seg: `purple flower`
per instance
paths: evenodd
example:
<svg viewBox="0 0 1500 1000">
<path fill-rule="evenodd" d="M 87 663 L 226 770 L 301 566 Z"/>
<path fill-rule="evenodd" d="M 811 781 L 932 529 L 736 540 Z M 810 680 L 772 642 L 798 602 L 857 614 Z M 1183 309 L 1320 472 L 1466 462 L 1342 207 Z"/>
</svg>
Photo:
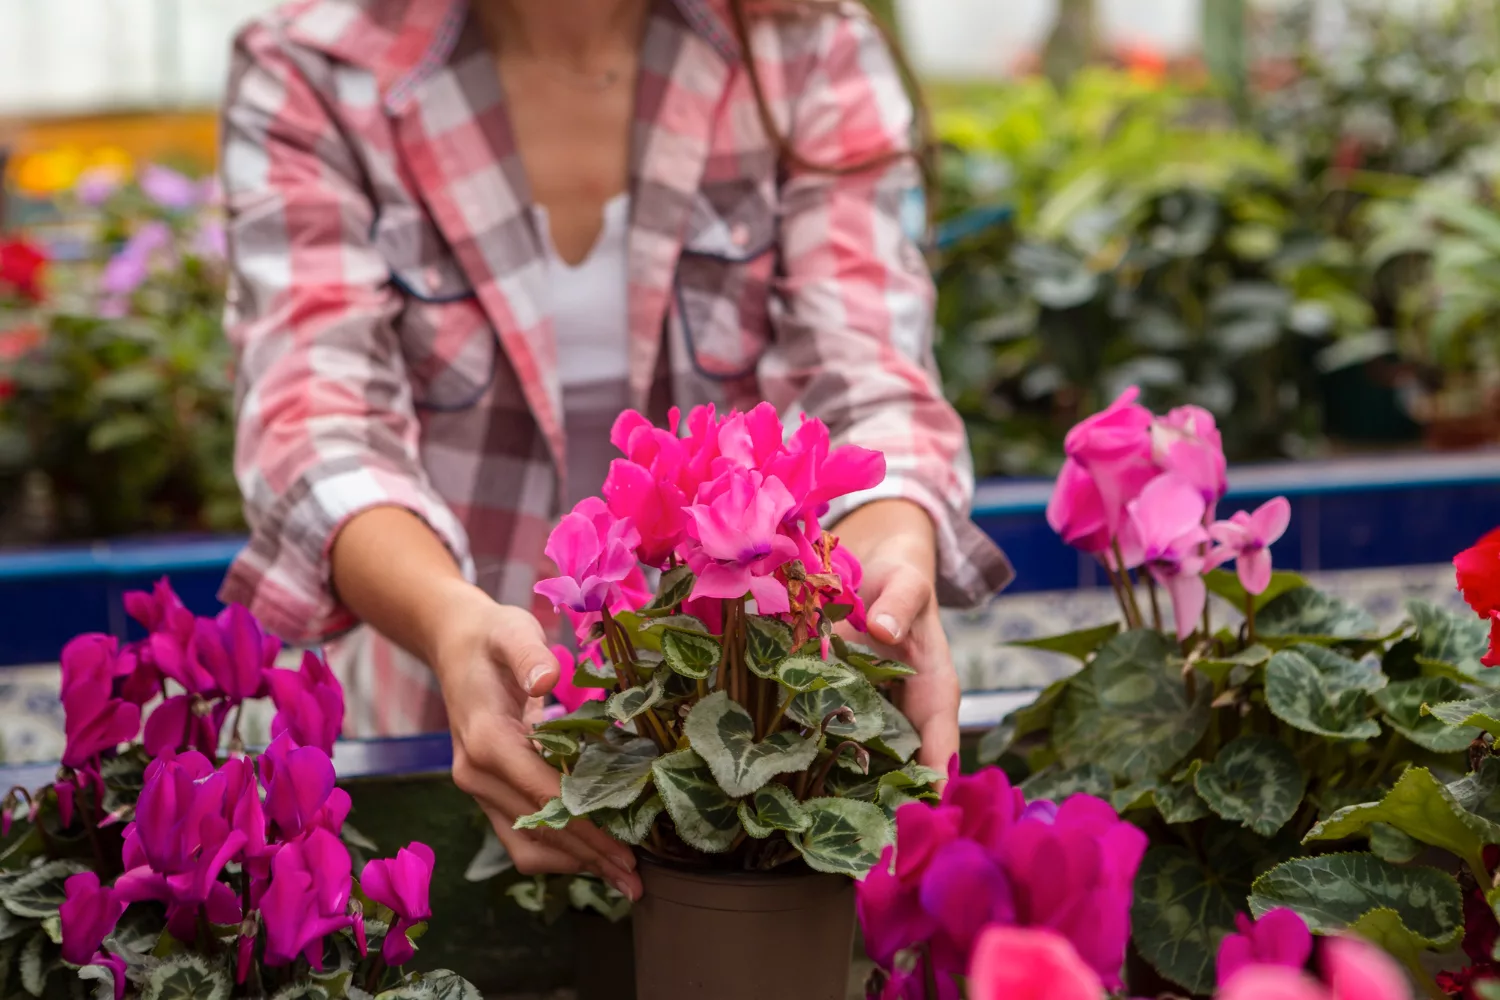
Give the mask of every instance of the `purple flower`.
<svg viewBox="0 0 1500 1000">
<path fill-rule="evenodd" d="M 272 668 L 281 648 L 280 640 L 266 634 L 257 621 L 244 607 L 236 604 L 226 607 L 214 620 L 202 619 L 196 620 L 189 655 L 213 680 L 213 686 L 232 703 L 260 697 L 265 689 L 265 673 Z"/>
<path fill-rule="evenodd" d="M 315 969 L 321 969 L 324 936 L 352 925 L 349 909 L 352 864 L 347 850 L 334 834 L 320 827 L 310 832 L 307 837 L 287 843 L 278 851 L 273 861 L 270 884 L 260 903 L 266 930 L 265 962 L 272 966 L 289 964 L 302 953 Z"/>
<path fill-rule="evenodd" d="M 309 651 L 303 655 L 300 671 L 268 670 L 265 675 L 272 699 L 277 709 L 271 729 L 274 738 L 288 733 L 296 743 L 305 747 L 317 747 L 330 754 L 342 730 L 345 708 L 342 686 L 319 654 Z"/>
<path fill-rule="evenodd" d="M 82 173 L 74 187 L 74 194 L 81 204 L 91 208 L 100 208 L 121 189 L 123 177 L 119 168 L 105 166 L 92 168 Z"/>
<path fill-rule="evenodd" d="M 147 279 L 154 256 L 170 248 L 173 240 L 171 228 L 164 222 L 149 222 L 135 232 L 116 256 L 109 261 L 101 277 L 100 286 L 104 296 L 99 312 L 107 318 L 119 318 L 127 313 L 129 306 L 129 299 Z"/>
<path fill-rule="evenodd" d="M 69 768 L 82 768 L 102 753 L 115 750 L 120 744 L 134 739 L 140 731 L 140 707 L 114 696 L 115 682 L 135 670 L 135 655 L 120 652 L 117 640 L 105 635 L 83 635 L 69 642 L 61 654 L 61 699 L 64 709 L 66 743 L 62 763 Z"/>
<path fill-rule="evenodd" d="M 397 917 L 385 939 L 381 955 L 390 967 L 402 967 L 414 957 L 414 949 L 407 935 L 409 928 L 431 917 L 429 898 L 430 882 L 435 863 L 435 855 L 431 848 L 419 842 L 414 842 L 409 847 L 401 849 L 394 859 L 376 859 L 367 863 L 360 879 L 362 889 L 371 899 L 391 909 Z"/>
<path fill-rule="evenodd" d="M 597 612 L 614 605 L 620 595 L 621 585 L 637 568 L 636 548 L 640 543 L 640 535 L 629 521 L 618 518 L 595 496 L 582 501 L 564 517 L 550 535 L 544 551 L 558 568 L 559 576 L 536 583 L 535 592 L 551 601 L 556 609 L 568 608 L 579 613 Z"/>
<path fill-rule="evenodd" d="M 183 694 L 168 698 L 155 708 L 147 719 L 144 729 L 143 744 L 148 754 L 154 757 L 168 756 L 182 750 L 192 750 L 207 754 L 215 754 L 219 747 L 222 727 L 230 706 L 224 702 L 209 702 L 195 694 Z"/>
<path fill-rule="evenodd" d="M 1311 957 L 1313 945 L 1311 933 L 1303 920 L 1296 912 L 1286 908 L 1268 910 L 1258 921 L 1253 921 L 1245 914 L 1236 915 L 1237 933 L 1227 935 L 1221 943 L 1217 958 L 1217 983 L 1222 988 L 1241 969 L 1254 965 L 1282 966 L 1301 970 Z"/>
<path fill-rule="evenodd" d="M 113 976 L 113 986 L 114 1000 L 123 1000 L 127 983 L 127 962 L 123 957 L 103 952 L 99 952 L 93 956 L 91 964 L 104 967 L 110 970 Z"/>
<path fill-rule="evenodd" d="M 195 181 L 176 171 L 157 165 L 149 165 L 141 172 L 139 182 L 142 192 L 159 207 L 172 211 L 188 211 L 199 207 L 207 200 L 208 189 L 204 184 Z"/>
<path fill-rule="evenodd" d="M 66 897 L 59 910 L 62 939 L 61 953 L 64 960 L 74 965 L 82 966 L 90 964 L 107 936 L 113 931 L 126 906 L 125 902 L 117 897 L 113 889 L 101 886 L 98 875 L 90 870 L 68 877 L 64 886 Z"/>
<path fill-rule="evenodd" d="M 208 260 L 220 261 L 226 258 L 228 251 L 226 226 L 218 220 L 210 220 L 203 223 L 194 237 L 191 247 L 191 252 L 198 257 Z"/>
<path fill-rule="evenodd" d="M 288 735 L 284 734 L 273 741 L 259 760 L 261 779 L 266 791 L 264 807 L 266 815 L 281 838 L 290 839 L 313 827 L 322 827 L 338 833 L 350 809 L 348 794 L 335 787 L 335 771 L 329 755 L 319 747 L 296 747 Z"/>
</svg>

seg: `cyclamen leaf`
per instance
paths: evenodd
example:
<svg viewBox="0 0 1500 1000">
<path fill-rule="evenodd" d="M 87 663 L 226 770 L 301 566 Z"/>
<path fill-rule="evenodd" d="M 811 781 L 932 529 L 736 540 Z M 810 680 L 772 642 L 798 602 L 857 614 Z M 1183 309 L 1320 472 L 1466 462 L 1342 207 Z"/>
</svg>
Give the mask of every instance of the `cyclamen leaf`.
<svg viewBox="0 0 1500 1000">
<path fill-rule="evenodd" d="M 1151 630 L 1137 630 L 1120 634 L 1105 644 L 1089 665 L 1072 679 L 1058 704 L 1053 721 L 1053 741 L 1064 765 L 1078 766 L 1098 759 L 1098 747 L 1111 748 L 1103 761 L 1115 777 L 1130 781 L 1153 779 L 1177 763 L 1196 745 L 1208 727 L 1212 690 L 1202 683 L 1191 698 L 1179 671 L 1168 670 L 1167 662 L 1179 652 L 1176 642 Z"/>
<path fill-rule="evenodd" d="M 1180 824 L 1193 822 L 1209 815 L 1211 810 L 1198 793 L 1195 786 L 1196 776 L 1202 766 L 1202 761 L 1195 760 L 1179 775 L 1170 782 L 1161 783 L 1154 791 L 1155 804 L 1164 821 L 1170 824 Z"/>
<path fill-rule="evenodd" d="M 1437 869 L 1421 866 L 1396 866 L 1367 853 L 1342 853 L 1288 861 L 1264 873 L 1255 881 L 1248 905 L 1257 919 L 1270 909 L 1284 906 L 1295 910 L 1315 933 L 1325 934 L 1343 932 L 1373 910 L 1388 908 L 1395 912 L 1426 949 L 1441 950 L 1456 945 L 1463 931 L 1462 896 L 1454 877 Z"/>
<path fill-rule="evenodd" d="M 576 738 L 566 733 L 541 730 L 536 730 L 528 738 L 547 754 L 570 758 L 579 754 L 581 750 L 581 744 Z M 367 849 L 373 850 L 373 846 Z"/>
<path fill-rule="evenodd" d="M 1448 851 L 1465 860 L 1476 874 L 1488 874 L 1483 859 L 1484 845 L 1500 843 L 1500 825 L 1469 812 L 1461 806 L 1456 797 L 1425 768 L 1408 768 L 1381 801 L 1347 806 L 1316 825 L 1306 837 L 1306 841 L 1339 840 L 1362 834 L 1374 823 L 1386 824 L 1422 842 Z"/>
<path fill-rule="evenodd" d="M 1446 786 L 1460 806 L 1467 811 L 1493 821 L 1500 821 L 1500 758 L 1486 757 L 1480 763 L 1478 769 Z"/>
<path fill-rule="evenodd" d="M 1009 713 L 997 727 L 983 736 L 978 747 L 978 760 L 981 765 L 993 764 L 1009 751 L 1016 741 L 1050 726 L 1058 701 L 1071 683 L 1071 677 L 1054 682 L 1044 689 L 1032 703 Z"/>
<path fill-rule="evenodd" d="M 718 691 L 697 703 L 690 712 L 684 724 L 684 731 L 692 747 L 705 761 L 725 793 L 734 799 L 751 794 L 779 774 L 800 772 L 810 767 L 817 756 L 819 740 L 789 731 L 776 732 L 760 743 L 755 740 L 754 723 L 749 713 L 723 691 Z"/>
<path fill-rule="evenodd" d="M 1227 683 L 1237 668 L 1254 669 L 1266 664 L 1272 658 L 1272 651 L 1267 647 L 1257 643 L 1229 657 L 1201 659 L 1193 661 L 1193 668 L 1217 684 Z"/>
<path fill-rule="evenodd" d="M 1210 592 L 1222 598 L 1238 612 L 1244 612 L 1248 596 L 1236 573 L 1223 569 L 1216 569 L 1205 575 L 1205 582 Z M 1297 573 L 1286 571 L 1274 571 L 1268 588 L 1254 599 L 1257 613 L 1273 600 L 1290 591 L 1306 587 L 1307 580 Z"/>
<path fill-rule="evenodd" d="M 1361 609 L 1309 586 L 1291 589 L 1270 602 L 1257 613 L 1257 634 L 1263 637 L 1299 637 L 1344 640 L 1373 638 L 1376 631 L 1375 621 Z"/>
<path fill-rule="evenodd" d="M 650 739 L 626 738 L 620 741 L 605 741 L 592 743 L 585 749 L 572 773 L 561 778 L 562 800 L 573 816 L 582 816 L 601 808 L 623 808 L 634 802 L 651 777 L 652 762 L 658 755 L 658 747 Z"/>
<path fill-rule="evenodd" d="M 431 973 L 411 975 L 405 983 L 393 989 L 380 993 L 374 1000 L 483 1000 L 477 988 L 456 974 L 446 970 L 439 970 Z"/>
<path fill-rule="evenodd" d="M 693 635 L 712 636 L 710 629 L 701 619 L 689 615 L 679 614 L 651 619 L 643 622 L 639 629 L 640 632 L 649 632 L 664 633 L 669 630 Z"/>
<path fill-rule="evenodd" d="M 28 993 L 35 997 L 41 997 L 45 988 L 47 978 L 51 970 L 50 964 L 45 962 L 44 954 L 48 941 L 46 934 L 39 931 L 30 938 L 22 948 L 18 962 L 21 986 Z"/>
<path fill-rule="evenodd" d="M 780 662 L 790 655 L 793 643 L 793 636 L 790 628 L 779 620 L 762 616 L 750 616 L 746 618 L 747 625 L 746 634 L 748 655 L 747 664 L 750 670 L 759 677 L 769 679 L 775 676 Z"/>
<path fill-rule="evenodd" d="M 1406 607 L 1417 629 L 1416 638 L 1419 645 L 1418 656 L 1427 660 L 1448 664 L 1467 674 L 1480 674 L 1484 669 L 1479 661 L 1489 648 L 1489 628 L 1485 621 L 1472 614 L 1459 615 L 1426 601 L 1410 600 Z"/>
<path fill-rule="evenodd" d="M 827 873 L 863 877 L 879 860 L 882 850 L 893 838 L 892 826 L 884 811 L 876 805 L 846 798 L 818 798 L 802 804 L 810 822 L 805 831 L 791 839 L 810 868 Z"/>
<path fill-rule="evenodd" d="M 612 664 L 599 664 L 591 658 L 581 658 L 577 663 L 572 679 L 575 687 L 607 690 L 615 688 L 618 682 L 618 673 Z"/>
<path fill-rule="evenodd" d="M 64 860 L 52 861 L 30 870 L 0 888 L 0 901 L 9 912 L 19 917 L 41 920 L 55 915 L 66 898 L 64 883 L 73 875 L 88 870 L 87 866 L 79 862 Z"/>
<path fill-rule="evenodd" d="M 1388 907 L 1381 907 L 1365 913 L 1350 926 L 1350 931 L 1356 936 L 1370 942 L 1400 961 L 1419 983 L 1426 980 L 1431 976 L 1424 966 L 1423 955 L 1428 946 L 1424 939 L 1410 930 L 1396 910 Z"/>
<path fill-rule="evenodd" d="M 1423 715 L 1429 715 L 1450 726 L 1481 729 L 1493 735 L 1500 735 L 1500 692 L 1485 693 L 1477 697 L 1422 706 Z"/>
<path fill-rule="evenodd" d="M 882 695 L 880 701 L 884 725 L 879 737 L 868 740 L 867 745 L 870 749 L 904 764 L 910 761 L 922 744 L 919 735 L 904 714 L 898 708 Z"/>
<path fill-rule="evenodd" d="M 631 899 L 607 884 L 595 878 L 579 876 L 569 882 L 568 899 L 573 909 L 584 912 L 591 911 L 616 924 L 627 915 L 631 908 Z"/>
<path fill-rule="evenodd" d="M 1298 729 L 1334 739 L 1364 740 L 1378 737 L 1381 731 L 1379 724 L 1368 717 L 1368 693 L 1386 686 L 1386 678 L 1376 665 L 1355 662 L 1331 650 L 1311 645 L 1297 645 L 1272 655 L 1264 673 L 1267 705 L 1277 717 Z"/>
<path fill-rule="evenodd" d="M 1464 690 L 1454 681 L 1445 677 L 1426 677 L 1413 680 L 1395 682 L 1373 696 L 1380 707 L 1388 724 L 1399 733 L 1423 748 L 1440 753 L 1450 753 L 1465 750 L 1480 731 L 1469 727 L 1452 727 L 1443 721 L 1423 714 L 1423 705 L 1453 701 L 1462 697 Z"/>
<path fill-rule="evenodd" d="M 111 967 L 100 965 L 90 965 L 79 968 L 78 975 L 79 979 L 88 982 L 92 982 L 96 984 L 92 989 L 89 1000 L 115 1000 L 115 973 Z"/>
<path fill-rule="evenodd" d="M 706 679 L 719 663 L 722 652 L 718 642 L 713 638 L 686 632 L 667 630 L 662 633 L 661 644 L 664 659 L 668 667 L 677 673 L 694 680 Z"/>
<path fill-rule="evenodd" d="M 816 656 L 796 655 L 786 659 L 778 665 L 776 675 L 779 682 L 793 691 L 804 692 L 851 684 L 858 678 L 857 674 L 844 664 L 836 661 L 826 661 Z"/>
<path fill-rule="evenodd" d="M 1110 624 L 1050 637 L 1011 642 L 1010 646 L 1060 653 L 1085 662 L 1106 642 L 1120 632 L 1120 624 L 1116 622 Z"/>
<path fill-rule="evenodd" d="M 1113 789 L 1114 783 L 1108 771 L 1099 764 L 1090 763 L 1074 768 L 1065 768 L 1055 765 L 1029 777 L 1020 785 L 1027 801 L 1046 800 L 1060 803 L 1074 794 L 1086 794 L 1107 798 Z"/>
<path fill-rule="evenodd" d="M 658 585 L 656 598 L 648 605 L 647 610 L 650 611 L 674 608 L 687 600 L 696 582 L 694 575 L 688 567 L 684 565 L 670 570 L 663 574 Z"/>
<path fill-rule="evenodd" d="M 1290 749 L 1272 737 L 1255 735 L 1236 738 L 1221 749 L 1216 759 L 1200 769 L 1195 779 L 1195 788 L 1207 805 L 1221 817 L 1244 825 L 1264 837 L 1271 837 L 1295 815 L 1305 793 L 1306 779 L 1300 764 Z"/>
<path fill-rule="evenodd" d="M 642 798 L 623 810 L 602 810 L 594 814 L 594 820 L 600 823 L 608 833 L 616 839 L 637 847 L 648 838 L 653 824 L 665 807 L 660 795 L 651 794 Z"/>
<path fill-rule="evenodd" d="M 693 749 L 684 749 L 660 757 L 652 764 L 655 784 L 679 836 L 692 847 L 705 853 L 723 853 L 731 847 L 741 829 L 735 802 L 726 795 L 703 759 Z"/>
<path fill-rule="evenodd" d="M 771 783 L 758 790 L 753 797 L 741 801 L 738 807 L 740 820 L 750 836 L 761 839 L 771 836 L 778 831 L 802 832 L 809 828 L 811 821 L 804 806 L 789 789 L 780 784 Z"/>
<path fill-rule="evenodd" d="M 141 993 L 141 1000 L 228 1000 L 230 993 L 230 981 L 223 969 L 211 965 L 203 956 L 184 952 L 165 960 L 150 972 Z"/>
<path fill-rule="evenodd" d="M 513 825 L 516 830 L 530 830 L 544 828 L 559 830 L 564 829 L 574 817 L 561 797 L 551 799 L 539 812 L 518 818 Z"/>
<path fill-rule="evenodd" d="M 613 721 L 609 718 L 605 701 L 592 700 L 585 702 L 574 712 L 556 719 L 539 724 L 534 728 L 539 732 L 554 732 L 561 733 L 580 732 L 598 734 L 603 733 L 611 727 Z"/>
<path fill-rule="evenodd" d="M 885 728 L 884 715 L 879 692 L 867 681 L 861 677 L 841 687 L 831 687 L 800 693 L 792 699 L 788 708 L 788 716 L 805 727 L 816 730 L 830 714 L 846 707 L 854 714 L 853 724 L 834 720 L 825 730 L 830 738 L 864 742 L 882 734 Z"/>
<path fill-rule="evenodd" d="M 1236 914 L 1243 908 L 1244 892 L 1228 883 L 1222 876 L 1207 871 L 1191 851 L 1177 846 L 1156 846 L 1147 851 L 1135 879 L 1131 916 L 1134 941 L 1141 954 L 1163 976 L 1195 994 L 1211 993 L 1215 984 L 1215 960 L 1221 938 L 1234 930 Z"/>
<path fill-rule="evenodd" d="M 620 722 L 629 722 L 653 708 L 663 700 L 665 693 L 665 683 L 667 671 L 658 670 L 650 679 L 637 687 L 628 688 L 613 695 L 607 700 L 607 709 L 611 717 Z"/>
<path fill-rule="evenodd" d="M 304 981 L 291 984 L 278 991 L 272 996 L 270 1000 L 329 1000 L 330 994 L 326 988 L 318 984 Z"/>
</svg>

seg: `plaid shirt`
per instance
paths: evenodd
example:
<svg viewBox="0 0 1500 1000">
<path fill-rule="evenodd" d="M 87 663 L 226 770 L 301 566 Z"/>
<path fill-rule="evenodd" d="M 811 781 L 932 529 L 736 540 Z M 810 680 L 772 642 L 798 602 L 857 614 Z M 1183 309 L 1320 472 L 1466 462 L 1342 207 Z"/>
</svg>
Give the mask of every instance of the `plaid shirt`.
<svg viewBox="0 0 1500 1000">
<path fill-rule="evenodd" d="M 287 641 L 314 644 L 358 625 L 330 588 L 329 545 L 346 519 L 377 505 L 397 505 L 418 514 L 443 540 L 471 578 L 502 602 L 532 606 L 546 538 L 560 511 L 565 440 L 555 338 L 546 313 L 545 256 L 493 60 L 464 0 L 296 0 L 248 27 L 237 42 L 224 120 L 224 181 L 231 218 L 230 335 L 238 352 L 240 391 L 236 465 L 253 537 L 224 584 L 223 598 L 244 603 Z M 914 238 L 922 225 L 919 174 L 910 159 L 849 176 L 797 171 L 780 162 L 765 132 L 723 0 L 655 0 L 642 46 L 632 135 L 628 310 L 631 403 L 659 418 L 670 404 L 745 407 L 770 399 L 787 417 L 803 411 L 827 422 L 836 442 L 854 442 L 887 454 L 888 481 L 831 515 L 876 497 L 905 497 L 925 507 L 938 526 L 942 599 L 972 605 L 1008 582 L 1009 564 L 967 517 L 973 485 L 963 426 L 940 392 L 931 355 L 933 287 Z M 910 143 L 911 109 L 887 49 L 857 4 L 759 20 L 751 45 L 776 120 L 811 163 L 853 162 Z M 441 707 L 423 667 L 361 628 L 342 646 L 356 734 L 413 731 L 441 726 Z"/>
</svg>

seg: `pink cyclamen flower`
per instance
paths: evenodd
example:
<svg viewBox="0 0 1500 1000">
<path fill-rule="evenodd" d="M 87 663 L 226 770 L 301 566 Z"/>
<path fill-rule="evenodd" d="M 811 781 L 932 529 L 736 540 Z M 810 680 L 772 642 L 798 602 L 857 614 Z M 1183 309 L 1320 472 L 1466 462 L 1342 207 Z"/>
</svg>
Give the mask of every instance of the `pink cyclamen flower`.
<svg viewBox="0 0 1500 1000">
<path fill-rule="evenodd" d="M 344 695 L 341 685 L 323 658 L 314 651 L 306 651 L 303 656 L 299 671 L 281 670 L 268 670 L 264 676 L 277 712 L 272 721 L 271 732 L 274 738 L 288 733 L 298 745 L 317 747 L 331 755 L 342 730 L 345 712 Z"/>
<path fill-rule="evenodd" d="M 335 835 L 319 827 L 304 837 L 284 844 L 273 859 L 270 883 L 260 902 L 266 933 L 265 962 L 271 966 L 287 965 L 303 954 L 315 969 L 322 969 L 324 937 L 352 925 L 349 907 L 352 865 L 348 851 Z"/>
<path fill-rule="evenodd" d="M 559 609 L 566 607 L 578 612 L 600 612 L 618 598 L 620 586 L 638 567 L 635 551 L 641 538 L 630 522 L 616 517 L 600 499 L 592 496 L 580 502 L 570 514 L 564 516 L 549 538 L 544 551 L 558 567 L 561 575 L 535 584 L 535 591 Z"/>
<path fill-rule="evenodd" d="M 133 672 L 136 662 L 133 654 L 120 651 L 117 640 L 105 635 L 84 635 L 70 641 L 61 653 L 61 699 L 64 710 L 65 746 L 62 761 L 67 768 L 81 768 L 100 755 L 136 738 L 140 731 L 141 707 L 114 696 L 115 681 Z"/>
<path fill-rule="evenodd" d="M 272 669 L 281 648 L 281 641 L 265 633 L 256 619 L 243 605 L 231 604 L 214 619 L 200 619 L 196 621 L 189 654 L 213 678 L 215 687 L 233 704 L 260 697 L 265 690 L 265 673 Z"/>
<path fill-rule="evenodd" d="M 1324 942 L 1322 950 L 1322 969 L 1326 986 L 1302 971 L 1279 965 L 1249 965 L 1235 973 L 1217 994 L 1218 1000 L 1411 1000 L 1412 996 L 1407 978 L 1398 965 L 1385 953 L 1371 944 L 1352 937 L 1333 937 Z"/>
<path fill-rule="evenodd" d="M 654 567 L 661 567 L 682 539 L 686 518 L 683 510 L 687 498 L 673 481 L 644 466 L 625 460 L 614 460 L 601 490 L 611 512 L 621 519 L 626 519 L 638 529 L 640 540 L 637 555 L 641 562 Z"/>
<path fill-rule="evenodd" d="M 1138 403 L 1139 389 L 1131 386 L 1105 410 L 1078 423 L 1067 434 L 1064 444 L 1066 455 L 1087 472 L 1098 490 L 1106 527 L 1111 536 L 1117 535 L 1125 518 L 1125 507 L 1161 470 L 1154 460 L 1151 432 L 1154 419 L 1150 411 Z"/>
<path fill-rule="evenodd" d="M 264 804 L 265 814 L 281 839 L 289 839 L 314 826 L 332 827 L 336 833 L 348 813 L 347 794 L 335 788 L 335 770 L 328 753 L 317 746 L 296 747 L 288 735 L 284 734 L 275 739 L 259 759 L 260 777 L 266 792 Z"/>
<path fill-rule="evenodd" d="M 429 890 L 435 862 L 434 852 L 425 844 L 416 842 L 400 850 L 394 859 L 378 859 L 368 862 L 360 878 L 361 888 L 368 897 L 392 910 L 397 916 L 384 941 L 382 955 L 387 965 L 398 968 L 408 963 L 415 953 L 407 934 L 408 929 L 431 917 Z"/>
<path fill-rule="evenodd" d="M 567 647 L 556 645 L 552 647 L 553 654 L 558 660 L 561 670 L 559 679 L 550 694 L 570 713 L 575 711 L 587 701 L 605 700 L 609 692 L 602 688 L 578 687 L 574 682 L 579 660 Z M 597 657 L 598 643 L 584 651 L 583 658 Z"/>
<path fill-rule="evenodd" d="M 1212 414 L 1197 406 L 1182 406 L 1155 420 L 1151 428 L 1153 457 L 1157 465 L 1191 483 L 1199 492 L 1210 511 L 1227 491 L 1227 466 L 1221 437 Z"/>
<path fill-rule="evenodd" d="M 98 875 L 90 870 L 69 877 L 64 884 L 65 898 L 59 909 L 62 939 L 61 953 L 64 961 L 80 966 L 91 964 L 93 957 L 99 950 L 104 940 L 114 929 L 126 907 L 125 901 L 119 899 L 112 888 L 101 886 Z"/>
<path fill-rule="evenodd" d="M 1049 930 L 996 926 L 985 930 L 975 947 L 968 978 L 970 1000 L 1104 1000 L 1104 987 L 1097 973 L 1082 961 L 1067 939 Z"/>
<path fill-rule="evenodd" d="M 1210 538 L 1202 523 L 1206 513 L 1206 503 L 1197 487 L 1173 472 L 1153 479 L 1127 507 L 1129 522 L 1123 534 L 1122 550 L 1128 566 L 1143 565 L 1156 582 L 1167 588 L 1173 607 L 1179 641 L 1191 635 L 1203 612 L 1207 599 L 1207 588 L 1202 575 L 1206 564 L 1204 554 Z"/>
<path fill-rule="evenodd" d="M 254 762 L 247 757 L 232 757 L 221 766 L 220 772 L 226 780 L 224 814 L 232 829 L 244 835 L 241 859 L 254 878 L 261 879 L 265 877 L 272 849 L 269 843 L 267 821 L 261 798 L 261 790 Z"/>
<path fill-rule="evenodd" d="M 1101 493 L 1093 478 L 1079 462 L 1070 458 L 1065 460 L 1047 507 L 1046 516 L 1048 523 L 1066 544 L 1085 552 L 1100 555 L 1110 552 L 1112 536 Z"/>
<path fill-rule="evenodd" d="M 1286 497 L 1275 497 L 1252 513 L 1236 512 L 1229 520 L 1215 523 L 1209 529 L 1211 537 L 1222 546 L 1211 559 L 1216 565 L 1234 558 L 1240 583 L 1249 594 L 1263 594 L 1271 582 L 1273 565 L 1269 547 L 1282 537 L 1290 524 L 1291 508 Z"/>
<path fill-rule="evenodd" d="M 757 467 L 780 480 L 796 500 L 797 506 L 788 516 L 788 520 L 801 520 L 805 531 L 815 536 L 819 529 L 818 519 L 827 513 L 833 500 L 878 486 L 885 479 L 886 465 L 883 454 L 854 445 L 831 446 L 830 432 L 824 422 L 804 415 L 802 422 L 783 448 L 776 449 L 768 461 Z"/>
<path fill-rule="evenodd" d="M 1217 957 L 1217 982 L 1221 987 L 1243 968 L 1253 965 L 1271 965 L 1299 969 L 1306 965 L 1312 953 L 1313 941 L 1311 933 L 1302 919 L 1296 912 L 1286 908 L 1277 908 L 1268 911 L 1254 922 L 1245 914 L 1236 915 L 1237 932 L 1226 936 L 1221 943 Z"/>
<path fill-rule="evenodd" d="M 735 467 L 699 490 L 698 503 L 686 509 L 691 519 L 686 532 L 695 543 L 688 553 L 688 561 L 697 578 L 691 597 L 709 597 L 732 600 L 748 595 L 755 597 L 760 615 L 781 614 L 791 610 L 785 586 L 769 575 L 798 554 L 796 542 L 778 532 L 784 518 L 795 506 L 794 499 L 778 479 Z"/>
</svg>

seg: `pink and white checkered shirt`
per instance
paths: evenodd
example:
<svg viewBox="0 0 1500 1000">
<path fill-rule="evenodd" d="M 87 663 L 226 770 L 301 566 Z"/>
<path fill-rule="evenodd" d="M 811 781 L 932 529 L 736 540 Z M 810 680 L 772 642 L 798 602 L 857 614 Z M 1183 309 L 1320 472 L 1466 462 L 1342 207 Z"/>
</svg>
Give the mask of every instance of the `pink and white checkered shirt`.
<svg viewBox="0 0 1500 1000">
<path fill-rule="evenodd" d="M 223 598 L 244 603 L 287 641 L 312 644 L 355 631 L 331 652 L 350 691 L 352 734 L 394 734 L 442 727 L 441 701 L 426 669 L 358 624 L 330 589 L 329 545 L 344 521 L 376 505 L 401 505 L 425 519 L 476 582 L 502 602 L 532 606 L 546 538 L 564 495 L 565 444 L 557 350 L 546 303 L 545 255 L 494 64 L 465 0 L 295 0 L 248 27 L 238 39 L 224 118 L 224 180 L 231 220 L 230 335 L 238 352 L 240 396 L 236 464 L 253 536 L 225 582 Z M 660 420 L 669 405 L 746 407 L 770 399 L 787 417 L 803 411 L 827 422 L 835 439 L 885 451 L 890 472 L 884 485 L 851 501 L 904 496 L 925 507 L 939 527 L 944 602 L 974 604 L 1009 581 L 1009 564 L 968 518 L 973 480 L 962 422 L 940 393 L 931 354 L 933 286 L 913 238 L 921 225 L 919 173 L 909 160 L 848 176 L 801 171 L 781 161 L 763 127 L 723 0 L 654 0 L 641 52 L 631 166 L 628 247 L 629 396 L 632 404 Z M 854 162 L 910 144 L 912 112 L 889 52 L 859 5 L 820 2 L 804 13 L 758 17 L 751 48 L 776 120 L 812 163 Z"/>
</svg>

